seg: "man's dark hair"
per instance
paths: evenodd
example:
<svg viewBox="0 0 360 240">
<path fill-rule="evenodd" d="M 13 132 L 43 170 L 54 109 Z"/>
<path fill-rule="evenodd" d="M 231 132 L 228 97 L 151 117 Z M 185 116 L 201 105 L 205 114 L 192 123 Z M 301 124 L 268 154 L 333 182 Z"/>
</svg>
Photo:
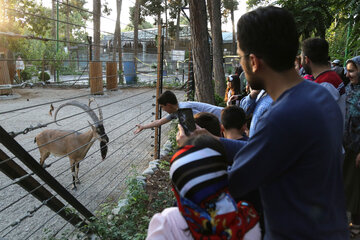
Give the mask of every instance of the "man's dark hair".
<svg viewBox="0 0 360 240">
<path fill-rule="evenodd" d="M 328 65 L 329 58 L 328 53 L 329 49 L 329 45 L 327 41 L 325 39 L 317 38 L 311 38 L 304 40 L 302 43 L 302 53 L 303 55 L 308 57 L 314 64 L 319 65 Z"/>
<path fill-rule="evenodd" d="M 291 13 L 284 9 L 276 7 L 270 6 L 268 7 L 260 7 L 253 11 L 244 14 L 239 20 L 237 24 L 237 39 L 240 45 L 240 48 L 246 55 L 253 54 L 262 59 L 274 70 L 280 72 L 294 68 L 294 61 L 298 51 L 299 45 L 298 34 L 294 18 Z"/>
<path fill-rule="evenodd" d="M 246 122 L 246 115 L 243 109 L 237 106 L 229 106 L 225 108 L 224 108 L 221 113 L 221 122 L 226 130 L 231 129 L 236 129 L 241 130 L 241 129 L 244 125 Z"/>
<path fill-rule="evenodd" d="M 168 90 L 166 91 L 160 95 L 157 101 L 158 101 L 158 105 L 159 104 L 165 105 L 169 103 L 174 105 L 178 104 L 178 102 L 175 94 L 172 92 Z"/>
<path fill-rule="evenodd" d="M 211 113 L 205 112 L 201 112 L 194 115 L 194 117 L 195 123 L 201 127 L 206 129 L 207 130 L 212 134 L 216 136 L 221 136 L 221 128 L 219 119 L 213 114 Z"/>
</svg>

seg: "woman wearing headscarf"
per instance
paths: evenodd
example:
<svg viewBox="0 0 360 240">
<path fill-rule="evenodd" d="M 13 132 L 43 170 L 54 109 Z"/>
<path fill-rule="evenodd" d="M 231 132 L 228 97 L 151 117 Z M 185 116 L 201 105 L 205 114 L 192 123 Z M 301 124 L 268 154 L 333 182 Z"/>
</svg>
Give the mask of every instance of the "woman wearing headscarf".
<svg viewBox="0 0 360 240">
<path fill-rule="evenodd" d="M 350 79 L 350 84 L 347 85 L 346 90 L 346 106 L 345 129 L 344 137 L 345 157 L 343 170 L 344 172 L 344 181 L 346 197 L 347 209 L 351 214 L 350 234 L 354 237 L 360 234 L 360 56 L 347 60 L 346 64 L 347 72 L 346 76 Z"/>
</svg>

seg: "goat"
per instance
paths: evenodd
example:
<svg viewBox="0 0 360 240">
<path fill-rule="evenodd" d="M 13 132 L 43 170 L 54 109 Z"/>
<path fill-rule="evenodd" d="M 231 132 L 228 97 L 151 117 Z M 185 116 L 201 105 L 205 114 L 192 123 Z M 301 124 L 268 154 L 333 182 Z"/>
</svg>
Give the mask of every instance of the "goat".
<svg viewBox="0 0 360 240">
<path fill-rule="evenodd" d="M 40 163 L 42 166 L 51 153 L 56 156 L 63 156 L 68 154 L 73 178 L 73 189 L 77 190 L 76 183 L 81 184 L 78 177 L 79 167 L 79 162 L 83 160 L 96 139 L 99 139 L 101 150 L 102 160 L 104 160 L 107 154 L 107 144 L 109 139 L 105 132 L 105 129 L 103 125 L 103 120 L 101 108 L 97 105 L 99 112 L 99 119 L 96 115 L 93 110 L 89 107 L 91 102 L 95 100 L 89 100 L 89 106 L 76 101 L 72 101 L 61 105 L 57 108 L 54 114 L 54 120 L 56 123 L 56 117 L 59 110 L 64 107 L 69 105 L 79 107 L 89 114 L 94 122 L 94 125 L 89 122 L 91 129 L 84 133 L 80 133 L 75 131 L 57 130 L 44 130 L 35 137 L 34 142 L 38 145 L 40 153 Z"/>
</svg>

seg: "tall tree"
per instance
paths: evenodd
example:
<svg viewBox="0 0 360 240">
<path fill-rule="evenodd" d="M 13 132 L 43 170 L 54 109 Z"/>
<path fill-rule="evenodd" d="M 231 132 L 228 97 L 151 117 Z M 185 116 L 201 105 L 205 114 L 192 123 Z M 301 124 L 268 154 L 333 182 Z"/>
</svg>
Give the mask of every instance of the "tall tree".
<svg viewBox="0 0 360 240">
<path fill-rule="evenodd" d="M 50 36 L 54 39 L 56 39 L 57 38 L 56 33 L 57 29 L 56 24 L 56 20 L 55 22 L 56 17 L 57 5 L 56 0 L 52 0 L 52 1 L 51 18 L 55 20 L 52 21 L 52 36 Z M 51 65 L 50 72 L 54 75 L 54 79 L 56 82 L 56 78 L 54 65 Z M 55 52 L 55 49 L 54 50 Z"/>
<path fill-rule="evenodd" d="M 66 30 L 65 35 L 66 33 L 66 38 L 67 44 L 66 42 L 68 53 L 68 60 L 72 59 L 71 58 L 70 49 L 70 25 L 68 24 L 66 24 Z M 66 22 L 69 23 L 70 23 L 70 16 L 69 18 L 70 11 L 69 0 L 66 0 Z M 69 61 L 69 65 L 71 64 Z"/>
<path fill-rule="evenodd" d="M 208 0 L 209 9 L 209 13 L 211 21 L 212 46 L 213 48 L 213 67 L 215 87 L 215 93 L 220 96 L 224 96 L 226 87 L 225 80 L 225 76 L 223 64 L 223 43 L 222 39 L 221 20 L 221 0 Z"/>
<path fill-rule="evenodd" d="M 101 0 L 93 0 L 93 21 L 94 37 L 93 35 L 94 41 L 94 61 L 100 61 L 100 27 L 101 9 Z"/>
<path fill-rule="evenodd" d="M 116 61 L 116 52 L 118 52 L 119 70 L 121 73 L 123 72 L 122 63 L 122 59 L 121 36 L 120 19 L 122 4 L 122 0 L 118 0 L 116 1 L 117 5 L 117 13 L 116 24 L 113 42 L 113 61 Z M 124 74 L 120 74 L 120 80 L 119 78 L 120 83 L 123 83 L 123 75 Z"/>
<path fill-rule="evenodd" d="M 214 91 L 212 83 L 210 56 L 209 41 L 208 37 L 206 7 L 205 0 L 189 0 L 190 10 L 190 15 L 191 37 L 193 60 L 194 75 L 195 79 L 196 92 L 196 96 L 198 101 L 207 103 L 214 104 L 215 101 L 214 96 Z"/>
<path fill-rule="evenodd" d="M 232 51 L 235 56 L 236 54 L 237 47 L 236 40 L 235 24 L 234 19 L 234 11 L 238 9 L 238 4 L 239 4 L 237 0 L 223 0 L 223 5 L 225 9 L 229 10 L 231 15 L 232 31 L 232 38 L 233 36 L 232 43 Z"/>
</svg>

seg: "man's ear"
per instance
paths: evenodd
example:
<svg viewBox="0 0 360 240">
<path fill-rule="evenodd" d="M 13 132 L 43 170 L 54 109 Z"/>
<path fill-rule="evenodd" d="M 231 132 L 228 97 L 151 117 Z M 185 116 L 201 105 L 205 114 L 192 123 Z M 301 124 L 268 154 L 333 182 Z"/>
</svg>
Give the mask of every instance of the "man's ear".
<svg viewBox="0 0 360 240">
<path fill-rule="evenodd" d="M 308 64 L 310 63 L 310 58 L 309 60 L 308 56 L 304 56 L 305 63 Z"/>
<path fill-rule="evenodd" d="M 220 130 L 222 134 L 225 130 L 224 126 L 222 125 L 224 124 L 220 124 Z"/>
<path fill-rule="evenodd" d="M 253 73 L 257 72 L 260 68 L 260 63 L 261 65 L 260 61 L 261 61 L 256 55 L 252 54 L 249 55 L 250 65 Z"/>
</svg>

